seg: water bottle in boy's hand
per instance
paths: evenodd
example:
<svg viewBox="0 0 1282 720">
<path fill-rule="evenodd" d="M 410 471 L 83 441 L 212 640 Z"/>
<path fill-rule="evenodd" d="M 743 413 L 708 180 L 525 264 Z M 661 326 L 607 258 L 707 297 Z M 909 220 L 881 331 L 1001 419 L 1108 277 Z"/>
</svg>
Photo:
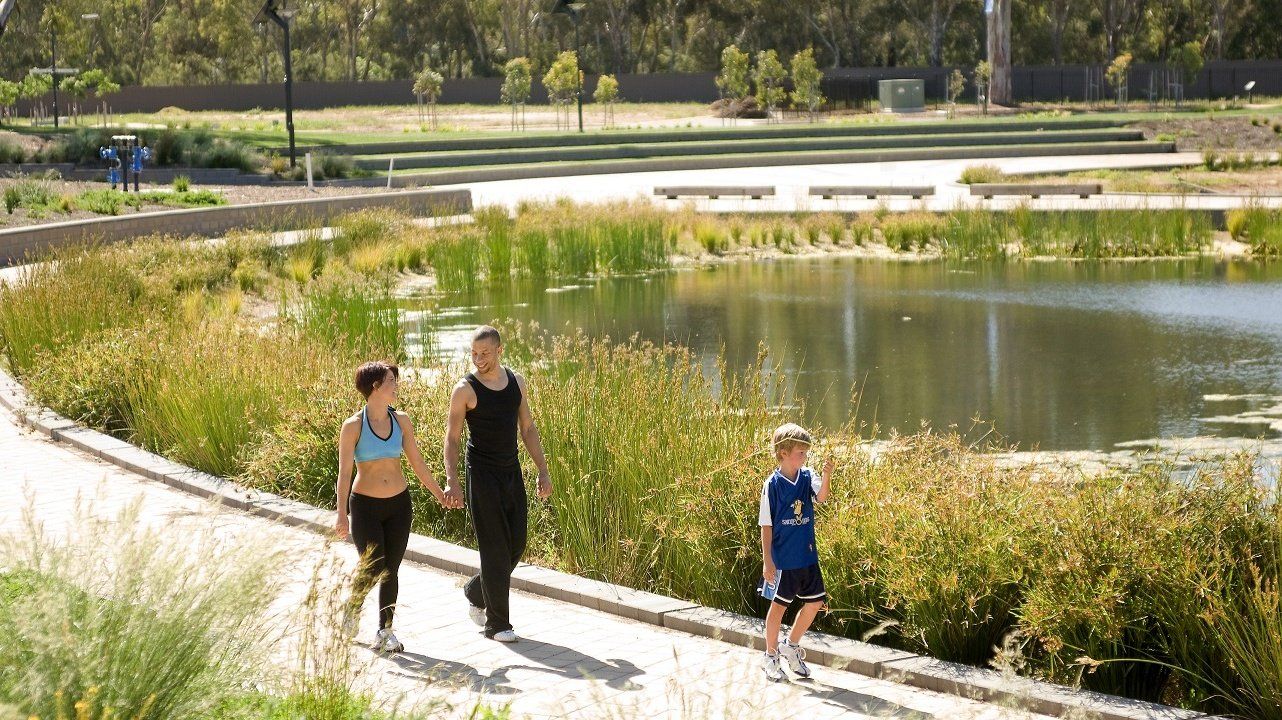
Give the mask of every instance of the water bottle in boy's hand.
<svg viewBox="0 0 1282 720">
<path fill-rule="evenodd" d="M 765 600 L 773 600 L 777 592 L 782 575 L 782 571 L 777 569 L 772 580 L 768 582 L 763 578 L 762 584 L 759 590 L 760 593 Z"/>
</svg>

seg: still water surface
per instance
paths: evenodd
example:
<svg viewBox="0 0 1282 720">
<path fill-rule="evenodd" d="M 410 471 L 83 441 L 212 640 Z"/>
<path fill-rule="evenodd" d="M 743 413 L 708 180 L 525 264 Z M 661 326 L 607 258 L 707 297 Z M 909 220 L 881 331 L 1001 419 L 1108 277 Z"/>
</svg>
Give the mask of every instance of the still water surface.
<svg viewBox="0 0 1282 720">
<path fill-rule="evenodd" d="M 565 288 L 522 285 L 435 300 L 433 320 L 442 353 L 461 354 L 470 327 L 500 318 L 534 321 L 551 330 L 584 329 L 587 333 L 682 343 L 696 350 L 712 373 L 715 355 L 723 348 L 732 368 L 751 365 L 763 340 L 771 350 L 770 366 L 790 379 L 796 395 L 780 402 L 802 402 L 807 418 L 834 427 L 857 413 L 851 395 L 859 390 L 858 418 L 911 432 L 924 420 L 935 427 L 972 428 L 972 418 L 983 418 L 1020 448 L 1105 450 L 1122 441 L 1202 435 L 1277 437 L 1282 417 L 1227 423 L 1223 418 L 1282 405 L 1282 265 L 1211 261 L 1119 262 L 902 263 L 830 257 L 742 263 L 635 278 L 600 279 Z"/>
</svg>

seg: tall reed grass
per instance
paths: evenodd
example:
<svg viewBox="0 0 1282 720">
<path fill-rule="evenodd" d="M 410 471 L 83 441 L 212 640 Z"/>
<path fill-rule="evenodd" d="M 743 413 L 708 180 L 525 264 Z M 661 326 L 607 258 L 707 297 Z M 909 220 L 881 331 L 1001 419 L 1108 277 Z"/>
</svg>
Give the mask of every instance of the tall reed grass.
<svg viewBox="0 0 1282 720">
<path fill-rule="evenodd" d="M 1011 629 L 1026 637 L 1027 671 L 1065 682 L 1265 720 L 1279 699 L 1269 679 L 1282 648 L 1275 635 L 1258 631 L 1276 622 L 1279 528 L 1276 491 L 1255 486 L 1249 458 L 1208 459 L 1188 481 L 1159 464 L 1087 478 L 1043 475 L 1001 465 L 953 435 L 928 432 L 892 439 L 873 455 L 862 450 L 867 429 L 855 425 L 821 431 L 816 453 L 840 458 L 833 499 L 820 511 L 820 547 L 834 610 L 819 627 L 855 637 L 880 628 L 879 643 L 983 665 Z M 5 290 L 0 319 L 5 354 L 40 401 L 197 467 L 332 508 L 335 436 L 342 419 L 360 406 L 349 371 L 377 348 L 335 340 L 381 322 L 377 317 L 337 319 L 341 313 L 378 315 L 380 306 L 350 292 L 325 295 L 354 276 L 344 257 L 321 244 L 285 252 L 249 241 L 192 253 L 190 262 L 165 244 L 68 254 Z M 752 590 L 761 568 L 754 516 L 761 481 L 775 464 L 764 442 L 782 416 L 769 400 L 781 390 L 761 365 L 710 372 L 685 348 L 545 335 L 536 328 L 506 328 L 509 361 L 525 373 L 558 490 L 553 502 L 531 508 L 531 556 L 548 565 L 736 611 L 759 612 Z M 915 246 L 992 233 L 988 253 L 1036 235 L 1057 248 L 1079 233 L 1125 233 L 1134 229 L 1113 217 L 1101 224 L 1070 215 L 1059 218 L 1019 211 L 999 222 L 981 214 L 896 220 L 872 214 L 853 227 L 893 227 Z M 264 325 L 238 317 L 188 317 L 172 311 L 182 294 L 238 288 L 241 267 L 290 276 L 289 259 L 324 253 L 316 278 L 282 279 L 283 289 L 318 303 L 313 319 Z M 547 273 L 555 275 L 592 254 L 595 269 L 609 243 L 560 221 L 569 206 L 552 206 L 510 221 L 519 259 L 547 250 Z M 425 429 L 438 424 L 461 367 L 432 361 L 402 388 L 402 407 Z M 451 227 L 421 245 L 435 264 L 451 243 L 470 242 L 472 276 L 455 269 L 458 283 L 485 279 L 484 230 L 480 225 Z M 416 528 L 454 542 L 472 542 L 465 517 L 440 511 L 416 488 Z M 1137 224 L 1146 238 L 1202 233 L 1201 221 L 1189 214 Z M 672 250 L 672 225 L 653 225 L 645 214 L 628 226 L 658 238 L 651 252 Z M 565 261 L 555 248 L 576 231 L 582 257 Z M 438 468 L 444 460 L 429 431 L 420 430 L 428 463 Z M 797 229 L 782 222 L 758 228 L 761 237 L 781 238 Z M 39 302 L 78 293 L 95 304 Z"/>
<path fill-rule="evenodd" d="M 1266 209 L 1257 205 L 1250 207 L 1229 211 L 1226 220 L 1226 225 L 1231 237 L 1250 246 L 1253 255 L 1263 257 L 1275 257 L 1282 256 L 1282 211 Z"/>
<path fill-rule="evenodd" d="M 387 286 L 341 275 L 309 284 L 304 290 L 292 310 L 287 307 L 282 313 L 293 318 L 306 335 L 326 342 L 345 345 L 357 356 L 375 357 L 379 356 L 402 360 L 404 340 L 398 307 Z"/>
<path fill-rule="evenodd" d="M 26 509 L 21 527 L 0 537 L 0 567 L 26 581 L 22 591 L 0 605 L 0 697 L 34 717 L 144 718 L 209 717 L 242 693 L 266 650 L 268 606 L 280 589 L 270 570 L 282 559 L 267 543 L 256 546 L 252 557 L 218 539 L 215 524 L 185 527 L 182 552 L 175 554 L 169 534 L 140 519 L 137 503 L 113 516 L 99 517 L 80 505 L 68 524 L 68 538 L 58 538 L 43 528 L 33 508 Z"/>
<path fill-rule="evenodd" d="M 0 342 L 8 368 L 21 377 L 29 370 L 42 352 L 56 354 L 66 348 L 74 347 L 94 334 L 118 326 L 128 324 L 164 305 L 153 296 L 128 263 L 124 255 L 89 251 L 59 258 L 56 263 L 38 263 L 24 267 L 16 280 L 0 285 Z"/>
<path fill-rule="evenodd" d="M 949 214 L 940 238 L 945 254 L 956 259 L 1006 257 L 1014 253 L 1031 257 L 1072 257 L 1092 259 L 1123 257 L 1165 257 L 1186 255 L 1202 250 L 1210 244 L 1212 230 L 1209 215 L 1191 210 L 1142 211 L 1042 212 L 1021 208 L 1008 213 L 968 210 L 955 211 Z M 897 221 L 892 217 L 886 219 L 893 226 Z"/>
</svg>

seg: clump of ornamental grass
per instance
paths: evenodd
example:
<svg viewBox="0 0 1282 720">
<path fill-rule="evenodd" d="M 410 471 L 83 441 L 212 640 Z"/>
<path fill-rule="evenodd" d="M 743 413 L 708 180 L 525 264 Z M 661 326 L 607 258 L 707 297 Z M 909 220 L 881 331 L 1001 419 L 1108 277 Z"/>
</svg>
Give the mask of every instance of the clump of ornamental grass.
<svg viewBox="0 0 1282 720">
<path fill-rule="evenodd" d="M 267 542 L 255 542 L 253 556 L 243 553 L 243 546 L 220 540 L 217 525 L 210 518 L 183 524 L 183 552 L 174 553 L 170 531 L 143 520 L 137 501 L 114 515 L 92 514 L 89 503 L 79 502 L 64 530 L 54 533 L 42 525 L 33 507 L 26 508 L 20 528 L 0 539 L 0 562 L 7 583 L 22 585 L 0 603 L 0 692 L 0 697 L 35 717 L 117 717 L 140 718 L 206 717 L 241 693 L 263 655 L 270 633 L 266 610 L 280 589 L 270 571 L 282 560 Z"/>
</svg>

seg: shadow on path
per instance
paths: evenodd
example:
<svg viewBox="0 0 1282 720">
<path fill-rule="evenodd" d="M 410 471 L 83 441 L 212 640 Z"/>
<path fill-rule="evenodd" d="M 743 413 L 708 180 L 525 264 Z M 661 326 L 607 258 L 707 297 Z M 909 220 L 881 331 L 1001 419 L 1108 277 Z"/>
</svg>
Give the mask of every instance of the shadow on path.
<svg viewBox="0 0 1282 720">
<path fill-rule="evenodd" d="M 389 658 L 405 672 L 396 673 L 400 676 L 432 683 L 436 682 L 451 683 L 478 693 L 505 695 L 514 695 L 520 693 L 520 689 L 509 685 L 507 674 L 511 667 L 498 668 L 491 675 L 483 675 L 475 668 L 464 663 L 437 659 L 411 652 L 402 652 Z M 543 668 L 528 668 L 536 671 Z"/>
<path fill-rule="evenodd" d="M 932 720 L 934 714 L 903 706 L 885 699 L 834 686 L 824 684 L 812 679 L 792 679 L 792 686 L 807 689 L 810 696 L 822 699 L 825 704 L 843 708 L 869 717 L 892 718 L 899 720 Z"/>
<path fill-rule="evenodd" d="M 576 680 L 598 680 L 613 689 L 638 690 L 642 687 L 631 680 L 646 673 L 629 660 L 619 658 L 599 659 L 570 648 L 537 640 L 523 638 L 517 642 L 506 646 L 512 652 L 542 666 L 535 669 Z"/>
</svg>

